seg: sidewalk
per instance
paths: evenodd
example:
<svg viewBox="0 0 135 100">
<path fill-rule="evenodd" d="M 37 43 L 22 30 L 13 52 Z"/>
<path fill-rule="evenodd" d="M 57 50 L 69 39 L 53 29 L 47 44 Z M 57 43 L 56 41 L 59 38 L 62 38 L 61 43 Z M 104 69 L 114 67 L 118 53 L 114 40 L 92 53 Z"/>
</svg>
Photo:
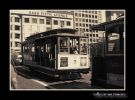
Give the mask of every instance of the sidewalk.
<svg viewBox="0 0 135 100">
<path fill-rule="evenodd" d="M 23 90 L 28 89 L 46 89 L 48 88 L 44 88 L 46 87 L 38 83 L 33 81 L 33 80 L 25 78 L 19 75 L 17 77 L 18 85 L 18 89 L 16 90 L 20 90 L 25 89 Z"/>
</svg>

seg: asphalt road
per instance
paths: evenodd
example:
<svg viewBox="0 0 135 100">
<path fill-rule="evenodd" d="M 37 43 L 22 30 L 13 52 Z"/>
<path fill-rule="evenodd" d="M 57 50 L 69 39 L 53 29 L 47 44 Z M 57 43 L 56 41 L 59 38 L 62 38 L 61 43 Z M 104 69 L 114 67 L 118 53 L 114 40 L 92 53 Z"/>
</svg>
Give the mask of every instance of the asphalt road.
<svg viewBox="0 0 135 100">
<path fill-rule="evenodd" d="M 91 72 L 90 72 L 87 74 L 82 74 L 82 79 L 75 80 L 71 80 L 63 81 L 57 80 L 44 74 L 34 71 L 29 70 L 29 68 L 24 66 L 16 66 L 16 68 L 18 75 L 17 79 L 18 83 L 18 89 L 16 90 L 27 90 L 25 89 L 30 90 L 87 90 L 92 89 L 90 80 L 91 78 Z"/>
</svg>

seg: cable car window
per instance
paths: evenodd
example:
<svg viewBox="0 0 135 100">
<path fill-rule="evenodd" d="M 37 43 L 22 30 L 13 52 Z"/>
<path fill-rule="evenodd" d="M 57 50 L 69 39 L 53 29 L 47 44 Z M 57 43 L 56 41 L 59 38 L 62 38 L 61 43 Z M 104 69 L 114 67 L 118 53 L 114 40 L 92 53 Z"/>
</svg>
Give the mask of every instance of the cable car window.
<svg viewBox="0 0 135 100">
<path fill-rule="evenodd" d="M 111 52 L 115 51 L 119 51 L 119 44 L 118 46 L 119 42 L 119 34 L 115 33 L 112 33 L 108 35 L 108 51 L 113 51 Z"/>
<path fill-rule="evenodd" d="M 83 38 L 81 39 L 85 39 L 85 43 L 81 44 L 83 45 L 79 47 L 82 47 L 80 49 L 80 53 L 83 54 L 87 54 L 88 50 L 88 43 L 87 45 L 88 41 L 87 43 L 88 39 L 87 38 Z"/>
<path fill-rule="evenodd" d="M 70 38 L 70 54 L 79 54 L 79 38 Z"/>
<path fill-rule="evenodd" d="M 123 52 L 124 48 L 123 50 L 124 43 L 124 39 L 123 35 L 125 35 L 123 33 L 119 34 L 120 33 L 111 33 L 108 35 L 108 39 L 106 43 L 107 43 L 107 48 L 106 48 L 108 53 L 118 53 Z"/>
<path fill-rule="evenodd" d="M 67 53 L 68 51 L 68 38 L 66 37 L 60 37 L 60 52 L 62 52 Z"/>
</svg>

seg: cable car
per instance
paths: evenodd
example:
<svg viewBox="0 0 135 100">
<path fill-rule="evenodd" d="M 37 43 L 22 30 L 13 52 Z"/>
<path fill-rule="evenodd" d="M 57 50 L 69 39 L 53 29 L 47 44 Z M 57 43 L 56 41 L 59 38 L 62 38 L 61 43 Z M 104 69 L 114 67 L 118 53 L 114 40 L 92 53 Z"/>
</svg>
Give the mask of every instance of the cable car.
<svg viewBox="0 0 135 100">
<path fill-rule="evenodd" d="M 73 29 L 63 28 L 59 29 L 56 29 L 40 33 L 29 36 L 22 44 L 22 53 L 23 57 L 22 64 L 27 66 L 28 67 L 33 70 L 35 70 L 53 77 L 61 79 L 61 80 L 66 79 L 76 79 L 81 78 L 81 73 L 88 73 L 90 68 L 89 56 L 88 47 L 88 38 L 87 36 L 83 36 L 78 34 L 77 30 Z M 83 45 L 81 46 L 80 40 L 82 39 L 86 39 L 87 42 Z"/>
</svg>

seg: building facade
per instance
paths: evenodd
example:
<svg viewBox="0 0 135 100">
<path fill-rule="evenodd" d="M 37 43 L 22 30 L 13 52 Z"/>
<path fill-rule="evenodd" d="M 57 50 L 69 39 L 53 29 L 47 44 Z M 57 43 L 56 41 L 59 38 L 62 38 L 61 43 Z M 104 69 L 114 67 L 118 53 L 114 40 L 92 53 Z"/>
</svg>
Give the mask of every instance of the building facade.
<svg viewBox="0 0 135 100">
<path fill-rule="evenodd" d="M 78 34 L 85 35 L 83 36 L 88 36 L 89 38 L 88 42 L 90 43 L 88 44 L 95 43 L 96 43 L 100 41 L 100 37 L 101 37 L 103 32 L 99 31 L 91 31 L 90 28 L 91 26 L 96 25 L 100 23 L 105 22 L 106 20 L 105 10 L 52 10 L 47 12 L 54 12 L 66 14 L 66 13 L 68 14 L 72 14 L 74 16 L 73 23 L 74 21 L 73 25 L 74 23 L 74 29 L 77 29 L 78 30 Z M 86 39 L 81 39 L 81 45 L 85 44 L 87 42 Z"/>
<path fill-rule="evenodd" d="M 115 10 L 111 11 L 106 11 L 106 21 L 109 21 L 114 20 L 121 16 L 121 15 L 125 14 L 125 11 L 123 10 Z"/>
<path fill-rule="evenodd" d="M 69 14 L 64 14 L 58 13 L 48 12 L 45 10 L 10 10 L 10 46 L 12 51 L 19 52 L 21 51 L 20 43 L 24 41 L 26 38 L 27 37 L 33 34 L 37 34 L 41 32 L 50 30 L 60 28 L 72 28 L 73 30 L 73 15 Z"/>
<path fill-rule="evenodd" d="M 100 42 L 99 41 L 99 33 L 101 32 L 97 31 L 94 31 L 90 30 L 91 26 L 96 25 L 100 23 L 105 22 L 106 18 L 105 20 L 105 11 L 101 10 L 75 10 L 74 13 L 74 24 L 75 28 L 80 32 L 78 33 L 85 35 L 83 36 L 88 36 L 89 38 L 88 42 L 89 44 L 94 43 Z M 82 45 L 86 43 L 86 40 L 84 39 L 82 39 L 81 42 Z"/>
<path fill-rule="evenodd" d="M 125 15 L 125 11 L 123 10 L 114 10 L 112 11 L 106 11 L 106 22 L 118 19 L 118 18 L 126 16 Z M 111 35 L 110 33 L 109 39 L 112 40 L 119 39 L 119 34 L 113 33 Z"/>
</svg>

